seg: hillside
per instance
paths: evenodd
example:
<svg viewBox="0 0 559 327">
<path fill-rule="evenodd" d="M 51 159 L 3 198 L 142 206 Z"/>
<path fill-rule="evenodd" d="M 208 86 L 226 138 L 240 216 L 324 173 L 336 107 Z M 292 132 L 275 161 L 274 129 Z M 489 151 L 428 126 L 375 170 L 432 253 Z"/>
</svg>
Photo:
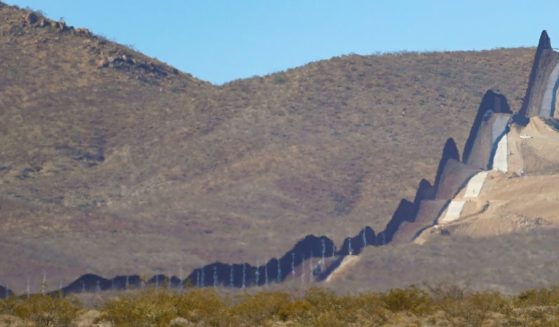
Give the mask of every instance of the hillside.
<svg viewBox="0 0 559 327">
<path fill-rule="evenodd" d="M 401 198 L 412 198 L 420 178 L 434 179 L 437 161 L 446 138 L 453 137 L 462 148 L 483 92 L 492 88 L 508 96 L 512 108 L 520 108 L 534 49 L 502 49 L 478 52 L 408 53 L 373 56 L 344 56 L 313 63 L 276 74 L 213 86 L 137 52 L 84 31 L 35 16 L 14 7 L 0 5 L 0 213 L 0 280 L 15 290 L 25 288 L 25 277 L 37 278 L 44 269 L 52 279 L 67 282 L 87 271 L 102 274 L 171 272 L 186 271 L 213 261 L 258 261 L 282 254 L 307 234 L 328 235 L 338 242 L 367 225 L 381 231 Z"/>
<path fill-rule="evenodd" d="M 530 74 L 527 91 L 521 109 L 514 113 L 504 104 L 501 96 L 489 92 L 484 98 L 472 127 L 465 149 L 461 157 L 457 151 L 441 161 L 442 173 L 434 194 L 425 188 L 419 199 L 415 216 L 406 219 L 417 232 L 412 241 L 394 247 L 394 242 L 386 247 L 364 251 L 362 256 L 347 256 L 328 282 L 338 290 L 354 290 L 365 283 L 373 288 L 390 288 L 420 282 L 435 285 L 444 282 L 476 289 L 516 292 L 538 285 L 556 285 L 559 270 L 554 261 L 559 220 L 556 214 L 559 210 L 557 186 L 559 159 L 555 151 L 559 139 L 558 118 L 559 53 L 552 46 L 547 31 L 542 31 Z M 352 259 L 353 265 L 342 265 Z M 433 207 L 442 209 L 433 213 Z"/>
<path fill-rule="evenodd" d="M 369 289 L 384 290 L 412 285 L 424 286 L 455 285 L 472 290 L 495 290 L 510 294 L 528 289 L 536 285 L 541 286 L 557 285 L 559 282 L 557 265 L 554 260 L 558 243 L 557 231 L 547 228 L 530 230 L 521 230 L 508 234 L 504 234 L 498 237 L 472 238 L 458 235 L 454 236 L 437 235 L 430 242 L 420 246 L 413 244 L 403 244 L 392 246 L 368 248 L 363 251 L 359 261 L 326 286 L 343 293 L 352 293 L 356 291 Z"/>
</svg>

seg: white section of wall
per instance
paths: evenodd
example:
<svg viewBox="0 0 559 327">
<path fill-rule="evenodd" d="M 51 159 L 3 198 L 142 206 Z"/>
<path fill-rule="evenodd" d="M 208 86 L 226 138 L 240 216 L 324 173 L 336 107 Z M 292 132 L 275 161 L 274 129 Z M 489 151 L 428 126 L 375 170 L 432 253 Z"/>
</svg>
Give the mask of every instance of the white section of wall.
<svg viewBox="0 0 559 327">
<path fill-rule="evenodd" d="M 452 200 L 449 204 L 446 210 L 445 216 L 441 219 L 441 223 L 447 223 L 459 219 L 465 203 L 465 201 L 460 201 Z"/>
<path fill-rule="evenodd" d="M 511 116 L 511 114 L 498 113 L 494 115 L 494 121 L 492 126 L 491 135 L 492 138 L 491 141 L 494 144 L 499 138 L 506 130 L 509 121 Z"/>
<path fill-rule="evenodd" d="M 554 105 L 553 100 L 554 94 L 554 89 L 558 79 L 559 79 L 559 63 L 554 68 L 547 82 L 547 83 L 540 110 L 540 116 L 545 117 L 550 117 Z"/>
<path fill-rule="evenodd" d="M 496 152 L 493 159 L 493 170 L 499 170 L 497 171 L 507 172 L 508 170 L 508 161 L 507 163 L 508 155 L 508 136 L 506 133 L 501 139 L 498 144 L 497 147 Z"/>
<path fill-rule="evenodd" d="M 474 198 L 478 197 L 483 186 L 486 178 L 488 174 L 488 171 L 481 171 L 475 175 L 469 180 L 467 184 L 466 189 L 464 196 L 464 198 Z"/>
</svg>

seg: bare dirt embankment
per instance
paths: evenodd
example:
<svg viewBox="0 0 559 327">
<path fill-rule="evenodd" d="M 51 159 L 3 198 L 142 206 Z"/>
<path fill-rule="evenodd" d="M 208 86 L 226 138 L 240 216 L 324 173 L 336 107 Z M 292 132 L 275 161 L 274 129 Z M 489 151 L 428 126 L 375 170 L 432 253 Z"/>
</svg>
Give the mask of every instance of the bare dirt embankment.
<svg viewBox="0 0 559 327">
<path fill-rule="evenodd" d="M 345 272 L 346 279 L 334 281 L 333 286 L 343 290 L 350 290 L 366 279 L 375 279 L 371 283 L 380 288 L 398 287 L 409 284 L 424 283 L 436 284 L 451 283 L 479 289 L 493 289 L 505 292 L 512 292 L 536 286 L 545 286 L 559 283 L 559 267 L 555 262 L 559 230 L 559 194 L 557 186 L 559 182 L 559 154 L 556 150 L 559 145 L 559 132 L 550 121 L 534 116 L 526 127 L 512 125 L 508 135 L 508 172 L 494 170 L 487 172 L 485 178 L 478 178 L 479 189 L 472 188 L 472 180 L 452 199 L 456 202 L 463 202 L 463 208 L 450 220 L 444 211 L 439 218 L 438 224 L 426 230 L 412 243 L 364 250 L 360 264 Z M 374 276 L 369 275 L 374 270 Z"/>
<path fill-rule="evenodd" d="M 455 198 L 465 203 L 459 218 L 448 223 L 443 221 L 436 227 L 424 233 L 419 239 L 423 242 L 428 242 L 429 234 L 442 232 L 475 238 L 498 236 L 538 228 L 559 228 L 559 194 L 557 186 L 559 181 L 559 154 L 556 150 L 559 145 L 559 132 L 539 117 L 533 117 L 527 127 L 513 126 L 511 132 L 507 135 L 509 146 L 509 172 L 491 171 L 485 179 L 478 196 L 472 197 L 466 197 L 466 186 Z"/>
</svg>

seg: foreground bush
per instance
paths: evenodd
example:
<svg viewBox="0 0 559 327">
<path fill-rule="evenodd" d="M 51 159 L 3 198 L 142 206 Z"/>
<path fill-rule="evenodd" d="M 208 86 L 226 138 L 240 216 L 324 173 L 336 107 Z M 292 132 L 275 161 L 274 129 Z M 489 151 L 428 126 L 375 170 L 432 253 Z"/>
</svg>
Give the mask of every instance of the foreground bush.
<svg viewBox="0 0 559 327">
<path fill-rule="evenodd" d="M 55 296 L 43 295 L 33 295 L 29 297 L 21 298 L 12 297 L 6 300 L 0 301 L 0 314 L 9 315 L 21 318 L 33 323 L 37 326 L 70 326 L 77 317 L 80 307 L 78 302 L 71 298 L 64 298 Z"/>
<path fill-rule="evenodd" d="M 123 296 L 115 300 L 111 300 L 106 303 L 100 308 L 103 313 L 103 318 L 113 323 L 118 326 L 168 326 L 173 319 L 180 317 L 185 319 L 193 323 L 209 323 L 212 325 L 220 325 L 220 320 L 223 320 L 228 314 L 224 298 L 212 290 L 194 290 L 184 293 L 179 293 L 163 289 L 150 289 L 148 290 Z"/>
<path fill-rule="evenodd" d="M 212 289 L 190 290 L 184 292 L 162 289 L 148 289 L 140 291 L 121 293 L 94 308 L 87 308 L 72 298 L 64 298 L 39 295 L 19 298 L 13 297 L 0 302 L 0 324 L 11 319 L 21 318 L 27 323 L 37 326 L 87 326 L 99 323 L 109 326 L 353 326 L 420 325 L 474 326 L 489 325 L 534 326 L 559 326 L 559 288 L 530 290 L 513 297 L 490 291 L 482 292 L 467 291 L 456 287 L 442 287 L 426 289 L 410 287 L 403 289 L 395 289 L 380 293 L 372 292 L 354 295 L 338 295 L 327 289 L 313 288 L 298 296 L 284 292 L 261 291 L 253 294 L 225 294 Z"/>
</svg>

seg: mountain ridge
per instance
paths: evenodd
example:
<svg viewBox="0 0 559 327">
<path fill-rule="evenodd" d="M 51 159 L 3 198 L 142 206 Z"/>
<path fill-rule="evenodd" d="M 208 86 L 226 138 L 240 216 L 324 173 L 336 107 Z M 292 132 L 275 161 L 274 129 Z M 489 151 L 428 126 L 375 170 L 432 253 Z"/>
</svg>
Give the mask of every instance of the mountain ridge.
<svg viewBox="0 0 559 327">
<path fill-rule="evenodd" d="M 447 137 L 453 137 L 461 148 L 482 91 L 499 86 L 503 94 L 512 94 L 511 107 L 519 107 L 528 63 L 532 58 L 532 49 L 380 56 L 347 56 L 314 63 L 273 75 L 237 81 L 218 87 L 182 76 L 158 78 L 129 61 L 127 50 L 104 40 L 114 66 L 97 67 L 99 46 L 85 41 L 69 29 L 60 32 L 54 27 L 37 27 L 24 24 L 26 12 L 9 7 L 1 7 L 1 52 L 3 77 L 0 82 L 1 132 L 0 206 L 4 209 L 1 231 L 8 253 L 23 253 L 19 256 L 2 256 L 0 272 L 16 290 L 24 287 L 20 269 L 36 274 L 43 270 L 66 281 L 87 271 L 104 275 L 170 269 L 183 260 L 185 271 L 213 261 L 252 262 L 284 253 L 306 234 L 327 235 L 338 242 L 367 225 L 381 231 L 401 198 L 413 198 L 419 177 L 433 175 L 441 146 Z M 133 60 L 150 61 L 132 52 Z M 74 249 L 68 245 L 80 243 L 84 249 Z M 417 156 L 414 166 L 405 160 Z"/>
</svg>

